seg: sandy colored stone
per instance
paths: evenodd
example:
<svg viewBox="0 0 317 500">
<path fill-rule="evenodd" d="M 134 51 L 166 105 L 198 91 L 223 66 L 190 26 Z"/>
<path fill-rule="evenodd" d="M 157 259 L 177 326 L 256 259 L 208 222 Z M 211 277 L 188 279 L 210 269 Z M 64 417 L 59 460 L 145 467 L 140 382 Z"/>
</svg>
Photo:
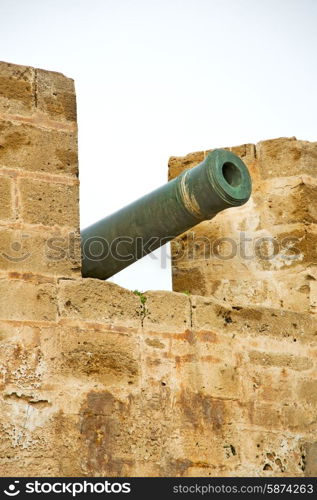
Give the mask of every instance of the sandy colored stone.
<svg viewBox="0 0 317 500">
<path fill-rule="evenodd" d="M 38 128 L 29 124 L 7 121 L 4 120 L 0 122 L 0 166 L 29 171 L 74 176 L 78 176 L 77 141 L 77 136 L 75 132 L 70 132 Z"/>
<path fill-rule="evenodd" d="M 59 122 L 76 122 L 76 99 L 74 85 L 74 81 L 57 72 L 48 71 L 41 69 L 12 64 L 4 62 L 0 62 L 0 113 L 13 115 L 15 119 L 33 117 L 37 114 L 45 115 L 50 119 Z"/>
<path fill-rule="evenodd" d="M 37 284 L 33 282 L 29 282 L 26 277 L 26 280 L 14 279 L 0 279 L 0 319 L 17 320 L 55 321 L 57 312 L 56 301 L 56 289 L 54 284 L 46 283 L 41 283 Z"/>
<path fill-rule="evenodd" d="M 302 458 L 302 446 L 298 436 L 286 436 L 281 433 L 275 433 L 270 431 L 264 434 L 262 430 L 254 430 L 244 428 L 240 430 L 242 438 L 241 443 L 241 461 L 251 473 L 252 476 L 284 476 L 299 476 L 303 475 L 304 464 Z M 250 470 L 250 460 L 254 465 Z"/>
<path fill-rule="evenodd" d="M 12 114 L 17 114 L 26 116 L 32 114 L 35 104 L 34 68 L 2 62 L 0 62 L 0 112 Z"/>
<path fill-rule="evenodd" d="M 133 332 L 125 332 L 108 329 L 97 324 L 81 324 L 76 327 L 60 327 L 60 339 L 62 355 L 61 365 L 60 369 L 63 374 L 70 374 L 82 378 L 94 379 L 106 385 L 134 384 L 138 381 L 138 377 L 140 368 L 139 363 L 139 337 Z"/>
<path fill-rule="evenodd" d="M 13 190 L 14 188 L 12 179 L 8 177 L 4 176 L 0 176 L 0 201 L 1 199 L 0 208 L 0 219 L 6 220 L 12 218 L 14 213 L 13 204 Z"/>
<path fill-rule="evenodd" d="M 53 459 L 49 456 L 47 457 L 43 456 L 39 457 L 24 457 L 20 451 L 14 456 L 8 456 L 4 458 L 0 458 L 0 469 L 2 477 L 58 477 L 61 471 L 58 459 Z"/>
<path fill-rule="evenodd" d="M 298 402 L 294 402 L 293 405 L 287 406 L 282 407 L 282 412 L 283 426 L 284 426 L 294 431 L 294 430 L 305 433 L 309 432 L 314 434 L 315 436 L 317 429 L 315 414 L 315 408 L 308 404 L 309 405 L 298 404 Z"/>
<path fill-rule="evenodd" d="M 314 342 L 317 334 L 315 318 L 303 313 L 298 313 L 262 307 L 248 307 L 236 305 L 229 305 L 218 302 L 211 297 L 206 297 L 194 296 L 192 299 L 193 306 L 192 319 L 193 330 L 201 330 L 214 331 L 219 329 L 229 336 L 230 334 L 249 335 L 253 336 L 262 335 L 270 337 L 275 337 L 279 339 L 286 339 L 290 342 Z"/>
<path fill-rule="evenodd" d="M 141 323 L 140 316 L 141 318 L 140 300 L 134 293 L 113 283 L 94 279 L 84 279 L 82 280 L 61 280 L 59 288 L 59 301 L 61 317 L 77 319 L 90 320 L 96 322 L 108 322 L 121 323 L 128 327 L 138 328 Z"/>
<path fill-rule="evenodd" d="M 36 69 L 37 97 L 37 108 L 48 115 L 55 120 L 65 121 L 64 120 L 76 122 L 76 101 L 74 85 L 74 80 L 67 78 L 62 74 L 57 72 L 52 72 L 40 69 Z"/>
<path fill-rule="evenodd" d="M 261 215 L 261 229 L 273 225 L 284 224 L 307 223 L 316 223 L 317 219 L 317 210 L 315 201 L 317 196 L 317 185 L 311 184 L 307 181 L 299 179 L 295 185 L 288 182 L 283 185 L 282 182 L 279 188 L 272 189 L 271 192 L 262 194 L 263 209 Z"/>
<path fill-rule="evenodd" d="M 298 356 L 282 354 L 269 353 L 257 351 L 251 351 L 249 354 L 249 358 L 251 363 L 258 364 L 266 366 L 270 365 L 275 366 L 288 367 L 294 370 L 303 371 L 311 369 L 315 365 L 311 359 Z"/>
<path fill-rule="evenodd" d="M 316 406 L 317 404 L 317 379 L 313 379 L 307 378 L 308 379 L 304 379 L 299 382 L 298 393 L 299 398 L 308 404 Z"/>
<path fill-rule="evenodd" d="M 28 227 L 23 230 L 2 228 L 0 230 L 0 270 L 5 271 L 21 273 L 36 273 L 64 277 L 68 277 L 80 276 L 81 268 L 79 240 L 78 234 L 74 232 L 45 231 L 33 231 Z"/>
<path fill-rule="evenodd" d="M 50 182 L 43 182 L 36 180 L 25 178 L 21 178 L 18 184 L 20 196 L 21 207 L 20 214 L 23 221 L 28 223 L 35 224 L 67 226 L 74 228 L 77 232 L 79 225 L 79 215 L 78 211 L 79 205 L 79 200 L 78 185 L 73 185 L 61 184 Z"/>
<path fill-rule="evenodd" d="M 190 329 L 190 305 L 188 296 L 185 294 L 179 294 L 162 291 L 149 291 L 144 294 L 144 320 L 143 325 L 146 330 L 155 331 L 172 331 L 174 332 L 179 330 L 183 332 Z"/>
<path fill-rule="evenodd" d="M 290 138 L 282 138 L 263 141 L 257 144 L 256 148 L 259 161 L 259 166 L 260 174 L 263 179 L 274 177 L 279 177 L 304 174 L 308 174 L 314 176 L 316 172 L 317 146 L 316 142 L 300 141 L 294 137 Z"/>
</svg>

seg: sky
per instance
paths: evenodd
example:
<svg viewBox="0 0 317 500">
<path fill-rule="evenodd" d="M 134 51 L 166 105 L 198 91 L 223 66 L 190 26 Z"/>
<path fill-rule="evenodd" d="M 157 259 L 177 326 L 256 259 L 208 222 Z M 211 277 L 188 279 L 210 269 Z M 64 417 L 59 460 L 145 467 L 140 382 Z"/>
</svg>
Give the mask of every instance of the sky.
<svg viewBox="0 0 317 500">
<path fill-rule="evenodd" d="M 169 156 L 180 156 L 195 151 L 242 144 L 283 136 L 295 136 L 299 139 L 317 141 L 317 74 L 316 63 L 317 41 L 317 0 L 19 0 L 0 0 L 0 60 L 61 72 L 75 80 L 78 107 L 81 228 L 86 227 L 167 182 L 167 165 Z M 171 273 L 168 246 L 137 262 L 110 280 L 132 290 L 171 289 Z"/>
</svg>

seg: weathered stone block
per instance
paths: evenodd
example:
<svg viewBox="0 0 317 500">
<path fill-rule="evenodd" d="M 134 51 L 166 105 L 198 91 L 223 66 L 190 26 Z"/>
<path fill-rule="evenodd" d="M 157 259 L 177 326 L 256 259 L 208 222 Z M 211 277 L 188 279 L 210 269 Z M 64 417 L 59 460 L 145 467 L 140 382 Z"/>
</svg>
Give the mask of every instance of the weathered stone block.
<svg viewBox="0 0 317 500">
<path fill-rule="evenodd" d="M 34 273 L 64 277 L 69 277 L 80 276 L 81 265 L 80 256 L 80 244 L 78 234 L 71 232 L 68 233 L 56 231 L 46 232 L 33 231 L 28 228 L 23 230 L 19 229 L 12 229 L 0 228 L 0 269 L 3 271 L 10 271 L 29 274 Z"/>
<path fill-rule="evenodd" d="M 302 178 L 296 179 L 297 183 L 283 182 L 283 177 L 280 183 L 280 187 L 276 186 L 266 193 L 262 193 L 261 220 L 261 229 L 267 228 L 273 225 L 302 223 L 307 224 L 317 222 L 317 210 L 315 201 L 317 196 L 317 186 L 304 181 Z"/>
<path fill-rule="evenodd" d="M 70 375 L 89 380 L 95 380 L 103 384 L 108 387 L 111 385 L 133 384 L 137 382 L 138 376 L 140 369 L 139 363 L 140 349 L 138 336 L 133 332 L 125 332 L 108 329 L 99 324 L 87 324 L 83 323 L 73 327 L 62 327 L 59 329 L 60 333 L 60 344 L 62 355 L 61 365 L 60 369 L 64 376 Z"/>
<path fill-rule="evenodd" d="M 201 294 L 205 295 L 209 283 L 206 283 L 206 280 L 203 271 L 197 266 L 181 268 L 174 266 L 173 269 L 173 290 L 180 293 L 185 292 L 193 294 Z"/>
<path fill-rule="evenodd" d="M 4 176 L 0 175 L 0 201 L 1 199 L 0 208 L 0 219 L 6 220 L 12 218 L 14 214 L 13 203 L 14 202 L 13 197 L 13 180 L 9 177 Z"/>
<path fill-rule="evenodd" d="M 30 171 L 57 174 L 61 174 L 69 176 L 78 176 L 77 142 L 77 137 L 75 132 L 68 132 L 49 129 L 39 128 L 27 124 L 8 121 L 0 121 L 0 166 Z"/>
<path fill-rule="evenodd" d="M 262 178 L 284 177 L 301 174 L 306 174 L 315 176 L 315 168 L 317 156 L 317 143 L 313 142 L 297 141 L 295 137 L 290 138 L 284 138 L 262 141 L 256 145 L 257 155 L 259 159 L 259 169 Z"/>
<path fill-rule="evenodd" d="M 286 436 L 285 434 L 268 431 L 265 432 L 256 430 L 249 427 L 240 429 L 240 434 L 245 437 L 241 441 L 241 460 L 242 464 L 248 464 L 250 468 L 256 476 L 283 476 L 283 474 L 290 476 L 299 476 L 303 475 L 303 467 L 301 446 L 299 441 L 298 436 Z"/>
<path fill-rule="evenodd" d="M 78 229 L 79 223 L 79 200 L 78 185 L 58 184 L 59 183 L 46 182 L 25 178 L 21 178 L 18 183 L 21 203 L 21 216 L 24 222 L 33 224 L 54 225 L 67 226 Z"/>
<path fill-rule="evenodd" d="M 0 62 L 0 113 L 19 115 L 30 115 L 33 110 L 35 102 L 34 68 L 2 62 Z"/>
<path fill-rule="evenodd" d="M 317 379 L 302 379 L 298 384 L 298 395 L 300 399 L 309 404 L 315 406 L 317 405 Z"/>
<path fill-rule="evenodd" d="M 250 351 L 249 356 L 250 362 L 256 364 L 266 366 L 272 366 L 289 368 L 293 370 L 299 371 L 303 371 L 310 370 L 314 365 L 313 361 L 310 358 L 306 357 L 297 356 L 293 354 L 287 354 L 273 353 L 257 351 Z"/>
<path fill-rule="evenodd" d="M 149 291 L 144 294 L 145 301 L 144 304 L 145 312 L 143 325 L 145 329 L 150 331 L 183 332 L 190 328 L 190 303 L 187 295 L 162 291 Z"/>
<path fill-rule="evenodd" d="M 52 72 L 40 69 L 35 70 L 37 86 L 37 108 L 45 113 L 55 120 L 62 121 L 72 121 L 76 122 L 76 101 L 74 85 L 74 81 L 57 72 Z"/>
<path fill-rule="evenodd" d="M 112 322 L 115 324 L 123 324 L 122 328 L 138 328 L 141 323 L 140 318 L 141 314 L 139 298 L 134 293 L 115 284 L 95 279 L 85 279 L 81 280 L 61 280 L 59 290 L 59 300 L 61 317 L 77 319 L 90 320 L 96 322 Z"/>
<path fill-rule="evenodd" d="M 282 411 L 283 426 L 288 429 L 299 432 L 306 433 L 311 432 L 316 433 L 316 412 L 315 408 L 308 404 L 304 405 L 296 400 L 292 405 L 287 406 L 283 406 Z"/>
<path fill-rule="evenodd" d="M 240 371 L 243 375 L 241 378 L 241 388 L 244 400 L 250 402 L 273 402 L 279 404 L 282 400 L 284 404 L 290 404 L 297 401 L 297 395 L 294 382 L 294 378 L 296 381 L 296 374 L 292 371 L 288 370 L 284 368 L 280 369 L 273 367 L 262 367 L 245 362 L 242 366 Z"/>
<path fill-rule="evenodd" d="M 258 336 L 273 337 L 280 339 L 286 339 L 290 342 L 302 341 L 307 342 L 315 341 L 317 332 L 315 319 L 306 314 L 267 308 L 263 307 L 228 306 L 223 303 L 218 302 L 211 297 L 205 297 L 193 296 L 191 300 L 193 304 L 192 318 L 193 330 L 199 330 L 222 331 L 229 336 L 233 334 Z"/>
<path fill-rule="evenodd" d="M 28 281 L 28 276 L 25 280 L 15 279 L 0 279 L 0 319 L 15 320 L 54 321 L 57 313 L 56 300 L 56 286 L 52 283 L 37 283 Z"/>
</svg>

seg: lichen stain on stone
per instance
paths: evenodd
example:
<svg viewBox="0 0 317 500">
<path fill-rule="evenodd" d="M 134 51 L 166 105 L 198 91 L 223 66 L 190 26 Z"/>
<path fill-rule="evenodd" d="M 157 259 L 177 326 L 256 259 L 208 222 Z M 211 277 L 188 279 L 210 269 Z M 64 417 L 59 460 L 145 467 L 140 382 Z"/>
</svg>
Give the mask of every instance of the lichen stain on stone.
<svg viewBox="0 0 317 500">
<path fill-rule="evenodd" d="M 114 395 L 107 391 L 97 392 L 93 391 L 88 394 L 86 399 L 81 408 L 80 415 L 80 433 L 87 451 L 85 467 L 90 475 L 97 476 L 107 475 L 112 477 L 128 475 L 134 463 L 133 459 L 123 455 L 120 445 L 120 437 L 127 432 L 125 422 L 130 414 L 132 399 L 128 400 L 126 403 L 116 399 Z"/>
</svg>

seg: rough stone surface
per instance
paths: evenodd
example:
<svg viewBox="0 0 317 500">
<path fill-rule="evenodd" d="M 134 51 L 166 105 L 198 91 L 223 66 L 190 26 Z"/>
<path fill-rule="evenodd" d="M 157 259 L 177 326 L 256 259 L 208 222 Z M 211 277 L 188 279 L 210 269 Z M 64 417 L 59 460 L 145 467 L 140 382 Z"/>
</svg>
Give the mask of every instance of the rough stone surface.
<svg viewBox="0 0 317 500">
<path fill-rule="evenodd" d="M 18 185 L 21 204 L 21 210 L 20 214 L 23 221 L 30 224 L 57 225 L 73 227 L 77 228 L 79 224 L 79 219 L 78 208 L 79 204 L 78 195 L 78 184 L 72 185 L 27 179 L 21 178 Z"/>
<path fill-rule="evenodd" d="M 23 66 L 19 66 L 8 63 L 1 62 L 0 91 L 0 112 L 24 115 L 30 114 L 34 105 L 35 86 L 34 83 L 34 68 Z"/>
<path fill-rule="evenodd" d="M 17 224 L 12 228 L 0 227 L 0 267 L 1 271 L 8 271 L 22 273 L 32 273 L 44 275 L 63 277 L 73 277 L 80 273 L 81 265 L 81 260 L 79 240 L 79 235 L 73 231 L 57 229 L 52 230 L 34 229 L 28 226 L 22 227 Z"/>
<path fill-rule="evenodd" d="M 0 201 L 1 199 L 0 208 L 0 219 L 6 220 L 12 218 L 13 214 L 13 183 L 12 178 L 0 175 Z"/>
<path fill-rule="evenodd" d="M 57 121 L 71 121 L 76 122 L 76 102 L 74 84 L 73 80 L 65 77 L 61 73 L 51 72 L 40 69 L 36 69 L 37 97 L 37 106 L 39 110 L 47 114 Z"/>
<path fill-rule="evenodd" d="M 56 304 L 56 291 L 54 283 L 38 282 L 40 283 L 32 282 L 32 277 L 26 276 L 22 279 L 15 279 L 15 275 L 10 279 L 0 279 L 0 318 L 11 320 L 26 320 L 51 321 L 55 320 L 57 311 Z"/>
<path fill-rule="evenodd" d="M 0 123 L 0 166 L 14 169 L 18 169 L 35 172 L 73 176 L 78 176 L 77 151 L 76 133 L 72 131 L 37 127 L 34 123 L 28 123 L 16 121 L 2 120 Z"/>
<path fill-rule="evenodd" d="M 316 185 L 311 174 L 316 145 L 293 139 L 282 139 L 232 148 L 249 164 L 256 187 L 249 205 L 236 211 L 235 217 L 224 214 L 211 223 L 194 228 L 200 239 L 197 246 L 186 234 L 174 242 L 174 282 L 182 293 L 155 291 L 133 293 L 112 283 L 80 278 L 80 263 L 76 169 L 77 159 L 73 81 L 57 73 L 0 63 L 0 381 L 0 474 L 5 477 L 26 476 L 88 477 L 95 476 L 316 476 L 317 328 L 314 313 L 317 309 L 317 277 L 314 266 L 316 235 Z M 242 231 L 251 238 L 273 235 L 284 239 L 297 238 L 295 247 L 285 246 L 283 253 L 297 259 L 262 259 L 270 249 L 266 241 L 252 260 L 203 258 L 205 238 L 212 234 L 216 240 L 230 234 L 237 238 Z M 170 160 L 170 177 L 202 160 L 206 153 L 202 152 Z M 217 253 L 231 251 L 222 241 L 217 241 Z"/>
</svg>

